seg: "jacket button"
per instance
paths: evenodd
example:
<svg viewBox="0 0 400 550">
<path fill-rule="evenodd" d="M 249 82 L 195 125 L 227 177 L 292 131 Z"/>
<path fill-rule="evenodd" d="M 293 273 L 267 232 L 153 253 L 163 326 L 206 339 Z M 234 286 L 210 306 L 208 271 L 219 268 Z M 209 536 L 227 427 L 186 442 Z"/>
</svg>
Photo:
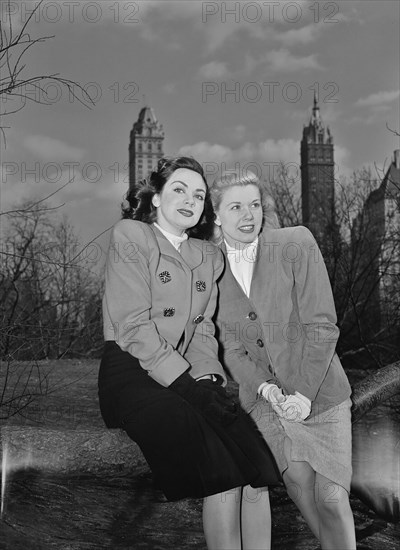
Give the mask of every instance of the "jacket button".
<svg viewBox="0 0 400 550">
<path fill-rule="evenodd" d="M 250 320 L 254 321 L 255 320 L 257 319 L 257 314 L 254 312 L 250 312 L 248 316 Z"/>
<path fill-rule="evenodd" d="M 200 314 L 196 316 L 193 320 L 194 323 L 197 324 L 201 323 L 204 319 L 204 315 Z"/>
<path fill-rule="evenodd" d="M 256 342 L 256 343 L 260 348 L 264 347 L 264 342 L 260 339 L 259 338 Z"/>
</svg>

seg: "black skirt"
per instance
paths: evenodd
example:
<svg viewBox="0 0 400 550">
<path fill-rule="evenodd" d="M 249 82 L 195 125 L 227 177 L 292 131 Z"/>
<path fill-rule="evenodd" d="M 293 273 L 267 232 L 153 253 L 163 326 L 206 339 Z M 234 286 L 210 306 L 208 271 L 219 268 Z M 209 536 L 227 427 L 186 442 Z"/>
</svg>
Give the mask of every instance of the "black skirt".
<svg viewBox="0 0 400 550">
<path fill-rule="evenodd" d="M 128 353 L 122 351 L 115 342 L 106 342 L 99 373 L 99 398 L 101 413 L 108 428 L 121 428 L 138 444 L 152 471 L 155 483 L 164 493 L 168 500 L 177 500 L 188 497 L 201 498 L 249 484 L 255 487 L 278 484 L 280 478 L 275 462 L 267 445 L 250 417 L 241 408 L 237 419 L 230 426 L 223 426 L 204 417 L 179 395 L 155 382 L 140 365 L 139 361 Z"/>
</svg>

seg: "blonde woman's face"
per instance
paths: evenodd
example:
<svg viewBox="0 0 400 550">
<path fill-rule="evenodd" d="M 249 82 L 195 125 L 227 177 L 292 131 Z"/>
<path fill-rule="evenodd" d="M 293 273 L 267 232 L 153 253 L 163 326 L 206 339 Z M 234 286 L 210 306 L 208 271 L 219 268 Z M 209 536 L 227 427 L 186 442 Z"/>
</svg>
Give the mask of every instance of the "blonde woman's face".
<svg viewBox="0 0 400 550">
<path fill-rule="evenodd" d="M 235 247 L 236 244 L 249 244 L 256 239 L 261 230 L 263 217 L 263 213 L 260 192 L 257 186 L 252 184 L 242 186 L 232 186 L 224 191 L 220 205 L 216 215 L 216 222 L 221 228 L 224 238 L 230 246 Z"/>
</svg>

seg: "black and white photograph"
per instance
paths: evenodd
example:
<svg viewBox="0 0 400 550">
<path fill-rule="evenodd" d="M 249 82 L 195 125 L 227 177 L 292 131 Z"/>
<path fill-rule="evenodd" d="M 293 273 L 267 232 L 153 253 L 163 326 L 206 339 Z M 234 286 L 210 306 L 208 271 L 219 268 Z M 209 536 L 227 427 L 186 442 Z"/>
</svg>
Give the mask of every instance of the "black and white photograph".
<svg viewBox="0 0 400 550">
<path fill-rule="evenodd" d="M 396 550 L 400 542 L 400 2 L 396 0 L 213 0 L 0 0 L 0 550 Z"/>
</svg>

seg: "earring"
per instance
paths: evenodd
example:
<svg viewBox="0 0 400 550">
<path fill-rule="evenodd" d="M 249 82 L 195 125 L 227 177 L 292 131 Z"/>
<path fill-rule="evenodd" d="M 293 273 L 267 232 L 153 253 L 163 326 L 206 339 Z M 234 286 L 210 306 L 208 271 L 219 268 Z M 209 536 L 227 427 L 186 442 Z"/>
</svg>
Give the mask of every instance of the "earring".
<svg viewBox="0 0 400 550">
<path fill-rule="evenodd" d="M 214 220 L 214 224 L 220 227 L 221 226 L 221 222 L 218 220 Z"/>
</svg>

